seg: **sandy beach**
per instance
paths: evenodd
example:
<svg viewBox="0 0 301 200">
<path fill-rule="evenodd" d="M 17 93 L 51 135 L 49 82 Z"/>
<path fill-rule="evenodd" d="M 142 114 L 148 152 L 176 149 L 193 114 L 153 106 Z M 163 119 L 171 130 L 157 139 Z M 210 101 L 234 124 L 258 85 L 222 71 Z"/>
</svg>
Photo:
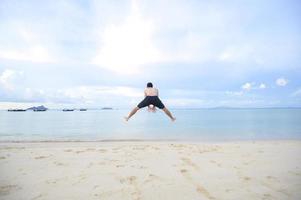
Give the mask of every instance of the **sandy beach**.
<svg viewBox="0 0 301 200">
<path fill-rule="evenodd" d="M 0 143 L 0 200 L 6 200 L 73 199 L 85 199 L 160 200 L 167 200 L 226 199 L 231 200 L 240 199 L 261 200 L 276 199 L 283 200 L 287 199 L 294 200 L 301 199 L 301 141 L 295 141 L 247 141 L 225 142 L 190 142 L 168 141 L 80 142 L 21 142 L 17 143 L 5 142 Z"/>
</svg>

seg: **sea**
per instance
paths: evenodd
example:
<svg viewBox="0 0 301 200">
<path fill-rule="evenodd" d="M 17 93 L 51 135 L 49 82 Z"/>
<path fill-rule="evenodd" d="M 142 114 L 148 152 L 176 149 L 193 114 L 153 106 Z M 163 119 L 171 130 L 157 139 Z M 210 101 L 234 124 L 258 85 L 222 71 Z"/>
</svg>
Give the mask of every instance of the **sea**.
<svg viewBox="0 0 301 200">
<path fill-rule="evenodd" d="M 102 110 L 95 110 L 64 112 L 60 110 L 49 110 L 45 112 L 35 112 L 31 111 L 21 112 L 9 112 L 5 110 L 0 110 L 0 141 L 78 141 L 143 140 L 177 140 L 200 141 L 210 141 L 255 140 L 280 140 L 301 139 L 301 108 L 232 108 L 218 108 L 214 109 L 172 109 L 171 111 L 177 119 L 174 123 L 160 110 L 154 113 L 143 110 L 138 111 L 127 123 L 123 117 L 127 115 L 130 110 L 124 109 Z"/>
</svg>

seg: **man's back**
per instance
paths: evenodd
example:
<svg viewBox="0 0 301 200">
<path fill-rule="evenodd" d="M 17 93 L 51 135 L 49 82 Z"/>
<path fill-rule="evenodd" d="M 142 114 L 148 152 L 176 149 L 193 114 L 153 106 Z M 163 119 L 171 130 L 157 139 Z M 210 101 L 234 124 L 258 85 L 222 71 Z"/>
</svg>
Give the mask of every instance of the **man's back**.
<svg viewBox="0 0 301 200">
<path fill-rule="evenodd" d="M 145 96 L 158 96 L 158 89 L 152 87 L 148 87 L 144 90 Z"/>
</svg>

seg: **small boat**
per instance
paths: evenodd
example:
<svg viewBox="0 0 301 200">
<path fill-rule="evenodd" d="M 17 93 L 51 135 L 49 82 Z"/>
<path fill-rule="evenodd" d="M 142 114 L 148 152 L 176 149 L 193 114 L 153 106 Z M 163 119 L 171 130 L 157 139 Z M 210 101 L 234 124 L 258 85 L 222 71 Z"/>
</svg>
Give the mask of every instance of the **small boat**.
<svg viewBox="0 0 301 200">
<path fill-rule="evenodd" d="M 9 109 L 6 111 L 11 112 L 25 112 L 27 110 L 25 109 Z"/>
<path fill-rule="evenodd" d="M 104 107 L 100 109 L 104 110 L 112 110 L 114 108 L 110 107 Z"/>
<path fill-rule="evenodd" d="M 33 109 L 34 112 L 42 112 L 48 110 L 46 109 Z"/>
<path fill-rule="evenodd" d="M 64 112 L 67 112 L 74 111 L 74 109 L 63 109 Z"/>
<path fill-rule="evenodd" d="M 87 111 L 87 109 L 82 108 L 80 109 L 78 110 L 80 111 Z"/>
</svg>

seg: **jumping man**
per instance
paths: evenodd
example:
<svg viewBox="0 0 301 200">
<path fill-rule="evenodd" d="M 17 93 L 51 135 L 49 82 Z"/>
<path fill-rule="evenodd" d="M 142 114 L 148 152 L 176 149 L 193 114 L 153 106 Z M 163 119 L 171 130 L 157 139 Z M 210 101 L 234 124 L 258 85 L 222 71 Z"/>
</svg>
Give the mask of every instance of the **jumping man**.
<svg viewBox="0 0 301 200">
<path fill-rule="evenodd" d="M 171 112 L 167 109 L 161 101 L 158 96 L 158 89 L 153 87 L 153 85 L 150 81 L 148 84 L 147 82 L 147 87 L 144 91 L 145 98 L 133 109 L 125 119 L 127 121 L 140 109 L 144 107 L 148 106 L 149 110 L 155 110 L 155 107 L 159 107 L 158 108 L 163 110 L 168 117 L 173 121 L 177 120 L 176 119 L 176 118 L 172 116 Z"/>
</svg>

